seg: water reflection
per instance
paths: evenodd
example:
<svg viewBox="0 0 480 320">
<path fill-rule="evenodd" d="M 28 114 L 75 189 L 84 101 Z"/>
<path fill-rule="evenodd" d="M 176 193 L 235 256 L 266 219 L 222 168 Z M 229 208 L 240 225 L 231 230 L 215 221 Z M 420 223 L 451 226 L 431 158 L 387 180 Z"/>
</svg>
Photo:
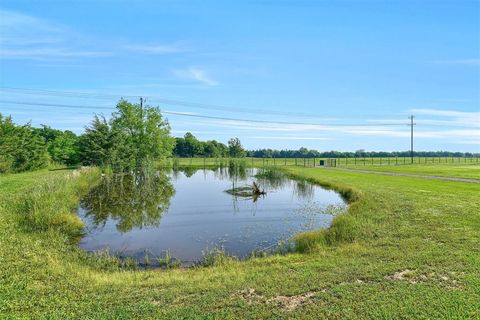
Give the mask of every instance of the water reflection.
<svg viewBox="0 0 480 320">
<path fill-rule="evenodd" d="M 88 232 L 79 245 L 87 251 L 92 251 L 108 249 L 110 253 L 132 258 L 142 262 L 146 251 L 153 257 L 163 257 L 167 252 L 187 265 L 202 259 L 204 250 L 222 246 L 228 254 L 246 258 L 253 251 L 271 247 L 299 232 L 328 226 L 333 216 L 326 209 L 333 205 L 340 209 L 344 208 L 344 203 L 338 194 L 307 182 L 292 180 L 279 171 L 247 168 L 240 166 L 225 166 L 212 170 L 188 168 L 184 170 L 175 169 L 169 172 L 159 172 L 154 175 L 125 175 L 106 177 L 82 199 L 78 213 L 87 226 Z M 245 197 L 228 194 L 225 190 L 235 187 L 251 186 L 255 182 L 266 191 L 266 195 Z"/>
<path fill-rule="evenodd" d="M 142 228 L 148 226 L 158 226 L 162 215 L 170 207 L 170 201 L 175 192 L 169 177 L 163 173 L 159 172 L 155 174 L 145 175 L 115 175 L 110 177 L 106 177 L 84 197 L 81 202 L 81 206 L 85 211 L 85 216 L 91 220 L 95 229 L 104 225 L 108 219 L 113 219 L 117 221 L 116 227 L 118 231 L 127 232 L 135 228 Z"/>
</svg>

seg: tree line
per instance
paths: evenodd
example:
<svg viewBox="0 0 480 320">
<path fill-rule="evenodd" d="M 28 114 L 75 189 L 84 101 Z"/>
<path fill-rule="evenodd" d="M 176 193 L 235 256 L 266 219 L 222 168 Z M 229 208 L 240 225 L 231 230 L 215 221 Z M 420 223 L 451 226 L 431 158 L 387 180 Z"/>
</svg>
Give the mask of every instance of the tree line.
<svg viewBox="0 0 480 320">
<path fill-rule="evenodd" d="M 175 138 L 176 142 L 173 154 L 177 157 L 211 157 L 215 158 L 222 157 L 231 157 L 238 158 L 245 157 L 247 153 L 242 146 L 241 141 L 237 138 L 231 138 L 228 142 L 228 146 L 215 140 L 201 141 L 196 138 L 192 133 L 188 132 L 182 137 Z"/>
<path fill-rule="evenodd" d="M 5 117 L 0 112 L 0 173 L 25 171 L 43 168 L 52 163 L 64 165 L 92 165 L 112 168 L 114 172 L 129 172 L 150 166 L 157 161 L 173 156 L 178 157 L 220 157 L 295 158 L 315 158 L 410 157 L 410 151 L 390 152 L 379 152 L 360 150 L 352 152 L 327 151 L 323 152 L 303 147 L 297 150 L 258 149 L 249 151 L 245 150 L 238 138 L 231 138 L 226 145 L 215 140 L 201 141 L 188 131 L 183 137 L 171 137 L 169 123 L 162 116 L 158 107 L 145 106 L 121 99 L 108 120 L 102 115 L 95 115 L 83 134 L 78 135 L 68 130 L 63 131 L 43 125 L 39 128 L 34 128 L 30 124 L 20 125 L 15 124 L 11 117 Z M 480 154 L 442 151 L 415 151 L 413 156 L 422 157 L 479 157 Z"/>
<path fill-rule="evenodd" d="M 248 151 L 248 157 L 267 158 L 343 158 L 375 158 L 398 157 L 411 157 L 411 151 L 398 151 L 390 152 L 378 151 L 380 152 L 372 151 L 358 150 L 354 152 L 326 151 L 323 152 L 312 149 L 308 149 L 303 147 L 297 150 L 286 150 L 264 149 L 252 150 L 254 151 Z M 439 151 L 414 151 L 413 154 L 416 157 L 480 157 L 479 153 Z"/>
<path fill-rule="evenodd" d="M 150 167 L 156 162 L 171 156 L 188 157 L 200 156 L 213 157 L 244 157 L 246 153 L 237 137 L 229 140 L 228 145 L 212 140 L 204 142 L 198 140 L 189 132 L 182 138 L 175 138 L 171 136 L 169 123 L 162 116 L 158 107 L 145 106 L 127 101 L 122 99 L 117 103 L 116 108 L 109 119 L 101 115 L 95 115 L 83 134 L 78 135 L 68 130 L 63 131 L 43 125 L 39 128 L 34 128 L 28 123 L 24 125 L 18 125 L 14 123 L 11 117 L 4 117 L 0 112 L 0 173 L 28 171 L 43 168 L 53 163 L 63 165 L 91 165 L 110 168 L 115 172 L 130 172 Z"/>
<path fill-rule="evenodd" d="M 70 131 L 63 131 L 44 126 L 40 128 L 33 128 L 30 124 L 18 125 L 13 122 L 11 117 L 5 117 L 0 114 L 0 172 L 17 172 L 44 168 L 53 162 L 64 165 L 74 165 L 78 164 L 102 166 L 112 168 L 114 172 L 123 172 L 136 170 L 150 166 L 154 162 L 171 156 L 175 145 L 175 139 L 170 136 L 170 125 L 163 118 L 158 107 L 144 106 L 121 99 L 116 106 L 116 109 L 108 120 L 103 116 L 95 115 L 90 125 L 85 128 L 85 133 L 77 135 Z"/>
</svg>

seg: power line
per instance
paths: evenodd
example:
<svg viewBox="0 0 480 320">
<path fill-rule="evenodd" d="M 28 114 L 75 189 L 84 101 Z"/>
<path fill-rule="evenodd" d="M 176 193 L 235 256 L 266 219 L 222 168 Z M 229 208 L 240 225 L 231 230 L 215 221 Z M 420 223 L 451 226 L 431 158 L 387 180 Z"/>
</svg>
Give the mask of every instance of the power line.
<svg viewBox="0 0 480 320">
<path fill-rule="evenodd" d="M 182 112 L 168 111 L 161 111 L 162 114 L 187 117 L 208 119 L 228 121 L 234 121 L 255 123 L 270 124 L 299 125 L 303 125 L 331 127 L 370 127 L 393 126 L 399 126 L 412 125 L 409 123 L 354 123 L 356 124 L 348 123 L 322 123 L 294 122 L 284 121 L 268 120 L 246 119 L 229 117 L 213 116 Z M 77 105 L 50 103 L 20 101 L 4 100 L 0 100 L 0 103 L 5 104 L 9 104 L 33 106 L 40 106 L 73 109 L 83 109 L 88 110 L 95 109 L 108 110 L 113 111 L 114 107 L 97 106 Z M 480 129 L 480 127 L 442 124 L 422 124 L 422 126 L 429 127 L 455 127 L 469 129 Z M 38 111 L 35 109 L 29 109 L 29 111 Z"/>
<path fill-rule="evenodd" d="M 234 121 L 270 124 L 304 125 L 319 126 L 327 126 L 350 127 L 367 127 L 390 126 L 403 126 L 407 124 L 392 123 L 360 124 L 341 124 L 337 123 L 333 124 L 324 124 L 300 122 L 274 121 L 266 120 L 246 119 L 226 117 L 212 116 L 203 115 L 169 111 L 161 111 L 162 114 L 167 114 L 171 115 L 189 117 L 209 119 L 229 121 Z M 95 106 L 75 105 L 70 105 L 49 103 L 29 102 L 22 101 L 0 100 L 0 103 L 7 104 L 23 105 L 36 106 L 42 106 L 63 108 L 84 109 L 94 109 L 111 110 L 114 108 L 108 107 Z"/>
<path fill-rule="evenodd" d="M 200 109 L 221 111 L 239 113 L 248 113 L 268 115 L 294 116 L 298 117 L 319 118 L 331 117 L 340 118 L 352 118 L 348 117 L 335 115 L 322 115 L 307 113 L 303 113 L 273 110 L 263 110 L 256 108 L 251 108 L 235 107 L 212 104 L 208 104 L 178 100 L 170 99 L 158 96 L 149 96 L 150 100 L 169 105 L 197 108 Z M 56 96 L 60 97 L 81 98 L 106 99 L 132 98 L 136 99 L 140 97 L 140 95 L 127 95 L 108 93 L 77 92 L 71 91 L 64 91 L 40 89 L 21 88 L 0 86 L 0 90 L 31 95 Z M 356 115 L 359 116 L 377 117 L 383 115 Z"/>
</svg>

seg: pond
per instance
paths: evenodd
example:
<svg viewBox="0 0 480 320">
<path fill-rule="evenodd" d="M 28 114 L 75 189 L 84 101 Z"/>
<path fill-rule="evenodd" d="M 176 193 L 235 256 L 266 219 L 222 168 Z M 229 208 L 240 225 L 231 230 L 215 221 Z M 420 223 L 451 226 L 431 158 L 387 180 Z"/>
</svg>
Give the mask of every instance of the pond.
<svg viewBox="0 0 480 320">
<path fill-rule="evenodd" d="M 127 175 L 106 177 L 82 199 L 77 213 L 86 225 L 86 234 L 80 242 L 80 248 L 89 251 L 107 250 L 113 255 L 132 258 L 142 264 L 147 254 L 153 261 L 169 255 L 184 265 L 191 265 L 203 259 L 206 252 L 220 248 L 228 255 L 245 258 L 255 251 L 272 250 L 280 243 L 286 241 L 299 232 L 328 227 L 335 214 L 344 210 L 346 204 L 338 193 L 304 181 L 292 180 L 279 171 L 266 171 L 259 169 L 224 168 L 199 170 L 189 168 L 185 170 L 163 171 L 148 177 Z M 247 197 L 229 194 L 227 190 L 251 185 L 255 181 L 267 194 Z"/>
</svg>

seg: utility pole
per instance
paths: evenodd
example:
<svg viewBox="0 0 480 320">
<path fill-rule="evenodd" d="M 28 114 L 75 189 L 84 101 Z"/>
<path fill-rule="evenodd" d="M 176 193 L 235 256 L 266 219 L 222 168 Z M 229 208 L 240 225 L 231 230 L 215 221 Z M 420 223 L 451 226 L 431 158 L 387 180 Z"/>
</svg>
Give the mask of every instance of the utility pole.
<svg viewBox="0 0 480 320">
<path fill-rule="evenodd" d="M 412 115 L 408 118 L 412 121 L 410 122 L 411 130 L 411 162 L 413 165 L 414 161 L 414 155 L 413 157 L 414 149 L 414 131 L 413 126 L 415 125 L 414 122 L 414 115 Z"/>
<path fill-rule="evenodd" d="M 140 101 L 141 113 L 141 117 L 143 121 L 143 104 L 144 98 L 142 97 L 140 97 Z"/>
</svg>

